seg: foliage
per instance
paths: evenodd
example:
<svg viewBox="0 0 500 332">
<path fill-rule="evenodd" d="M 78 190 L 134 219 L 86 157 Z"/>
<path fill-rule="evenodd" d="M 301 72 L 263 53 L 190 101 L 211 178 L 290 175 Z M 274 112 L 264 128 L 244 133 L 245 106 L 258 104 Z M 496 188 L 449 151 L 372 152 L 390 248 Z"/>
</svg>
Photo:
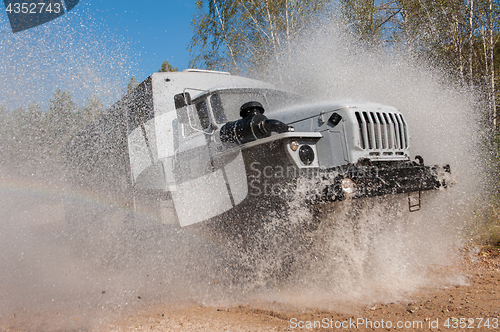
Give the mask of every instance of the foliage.
<svg viewBox="0 0 500 332">
<path fill-rule="evenodd" d="M 137 80 L 133 77 L 132 76 L 128 84 L 127 89 L 127 93 L 129 93 L 135 89 L 139 84 Z"/>
<path fill-rule="evenodd" d="M 278 57 L 279 52 L 290 48 L 295 37 L 299 35 L 326 6 L 329 1 L 321 1 L 305 0 L 301 1 L 291 0 L 266 0 L 262 1 L 252 0 L 197 0 L 198 13 L 191 23 L 194 33 L 190 43 L 191 63 L 193 67 L 201 67 L 214 70 L 225 70 L 242 74 L 250 68 L 257 68 L 263 62 L 272 57 Z"/>
<path fill-rule="evenodd" d="M 72 100 L 70 93 L 59 89 L 54 92 L 54 98 L 50 100 L 49 108 L 44 117 L 46 128 L 50 128 L 50 132 L 54 135 L 51 138 L 56 140 L 66 136 L 77 120 L 76 105 Z"/>
<path fill-rule="evenodd" d="M 83 119 L 85 123 L 87 123 L 96 118 L 102 113 L 104 109 L 104 105 L 102 101 L 95 95 L 92 95 L 91 97 L 87 99 L 87 104 L 83 107 L 82 114 Z"/>
<path fill-rule="evenodd" d="M 0 148 L 2 152 L 2 157 L 0 161 L 0 170 L 26 177 L 49 178 L 57 177 L 59 166 L 59 152 L 63 145 L 78 131 L 103 112 L 103 104 L 95 95 L 87 99 L 87 104 L 80 108 L 74 103 L 69 92 L 58 89 L 51 100 L 47 111 L 43 112 L 38 104 L 31 104 L 26 108 L 20 107 L 10 112 L 4 107 L 0 106 L 0 120 L 4 124 L 0 129 Z"/>
<path fill-rule="evenodd" d="M 492 127 L 497 125 L 497 111 L 499 95 L 500 51 L 500 0 L 495 0 L 341 0 L 341 7 L 344 18 L 351 26 L 354 32 L 368 45 L 382 45 L 410 48 L 414 50 L 416 55 L 426 59 L 431 59 L 453 76 L 462 84 L 476 87 L 483 91 L 488 103 L 488 113 Z"/>
<path fill-rule="evenodd" d="M 173 72 L 178 71 L 178 68 L 172 66 L 168 61 L 164 61 L 161 66 L 158 72 Z"/>
<path fill-rule="evenodd" d="M 470 235 L 475 242 L 483 245 L 500 246 L 500 195 L 496 194 L 491 196 L 486 205 L 484 201 L 482 201 L 475 211 L 475 217 L 471 225 L 471 233 Z"/>
</svg>

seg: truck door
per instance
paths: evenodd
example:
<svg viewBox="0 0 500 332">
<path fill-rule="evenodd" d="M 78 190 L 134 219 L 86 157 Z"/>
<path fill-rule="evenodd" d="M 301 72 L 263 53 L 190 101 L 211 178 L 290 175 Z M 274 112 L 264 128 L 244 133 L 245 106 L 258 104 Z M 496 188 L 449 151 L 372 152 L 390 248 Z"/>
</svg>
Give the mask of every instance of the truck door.
<svg viewBox="0 0 500 332">
<path fill-rule="evenodd" d="M 172 192 L 172 197 L 180 225 L 185 226 L 209 219 L 229 210 L 241 202 L 247 196 L 246 175 L 243 160 L 240 150 L 232 151 L 219 151 L 220 142 L 216 141 L 217 130 L 213 122 L 209 107 L 205 98 L 201 98 L 191 103 L 187 93 L 175 95 L 177 114 L 177 118 L 181 125 L 178 147 L 172 166 L 175 180 L 175 188 Z"/>
</svg>

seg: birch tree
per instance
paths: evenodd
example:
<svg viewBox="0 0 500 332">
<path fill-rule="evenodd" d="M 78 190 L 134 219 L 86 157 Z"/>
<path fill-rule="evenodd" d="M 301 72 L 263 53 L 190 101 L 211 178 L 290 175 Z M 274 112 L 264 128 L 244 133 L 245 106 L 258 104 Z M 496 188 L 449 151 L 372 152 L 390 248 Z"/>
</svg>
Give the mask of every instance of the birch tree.
<svg viewBox="0 0 500 332">
<path fill-rule="evenodd" d="M 329 1 L 295 0 L 197 0 L 198 13 L 191 23 L 194 33 L 189 46 L 192 58 L 191 65 L 214 70 L 226 70 L 237 73 L 244 73 L 250 68 L 257 68 L 263 63 L 271 59 L 280 61 L 279 56 L 284 50 L 290 50 L 293 39 L 301 33 L 322 10 Z"/>
<path fill-rule="evenodd" d="M 461 84 L 470 86 L 485 92 L 491 122 L 495 127 L 497 122 L 498 74 L 500 67 L 499 53 L 500 22 L 499 0 L 383 0 L 379 1 L 369 0 L 341 0 L 344 16 L 361 38 L 372 44 L 396 44 L 402 47 L 411 47 L 417 55 L 439 65 L 457 79 Z"/>
</svg>

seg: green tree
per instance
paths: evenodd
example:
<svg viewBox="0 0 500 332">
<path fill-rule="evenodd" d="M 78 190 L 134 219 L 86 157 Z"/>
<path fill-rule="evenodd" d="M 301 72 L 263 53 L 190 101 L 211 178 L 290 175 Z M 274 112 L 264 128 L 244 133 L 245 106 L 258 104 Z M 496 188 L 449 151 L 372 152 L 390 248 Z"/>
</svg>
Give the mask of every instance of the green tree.
<svg viewBox="0 0 500 332">
<path fill-rule="evenodd" d="M 371 44 L 374 43 L 378 43 L 382 33 L 381 29 L 383 26 L 383 11 L 376 5 L 374 0 L 341 0 L 342 13 L 345 19 L 356 33 L 360 39 Z"/>
<path fill-rule="evenodd" d="M 2 105 L 0 105 L 0 123 L 2 123 L 2 126 L 0 126 L 0 150 L 3 150 L 3 144 L 5 141 L 7 133 L 6 132 L 9 126 L 9 120 L 10 116 L 8 112 L 7 108 Z"/>
<path fill-rule="evenodd" d="M 9 156 L 11 148 L 9 143 L 10 135 L 9 131 L 11 127 L 10 116 L 6 107 L 0 105 L 0 122 L 3 126 L 0 126 L 0 150 L 2 154 L 2 158 L 0 158 L 0 166 L 4 166 L 2 168 L 4 168 L 5 163 L 10 159 Z M 1 173 L 1 168 L 0 170 Z"/>
<path fill-rule="evenodd" d="M 139 84 L 137 80 L 133 77 L 131 77 L 127 87 L 127 93 L 131 93 Z"/>
<path fill-rule="evenodd" d="M 388 0 L 340 0 L 343 16 L 358 36 L 367 44 L 388 45 L 413 49 L 416 55 L 425 59 L 430 59 L 451 74 L 462 84 L 476 87 L 483 91 L 488 103 L 488 112 L 492 125 L 497 126 L 498 75 L 500 68 L 499 62 L 500 14 L 500 0 Z"/>
<path fill-rule="evenodd" d="M 43 124 L 43 114 L 42 110 L 38 104 L 31 104 L 25 109 L 21 108 L 14 111 L 12 115 L 13 132 L 16 139 L 13 143 L 17 169 L 22 175 L 35 176 L 42 174 L 46 163 L 47 149 L 44 145 L 45 130 Z"/>
<path fill-rule="evenodd" d="M 247 0 L 197 0 L 198 13 L 191 23 L 194 33 L 190 43 L 191 66 L 215 70 L 226 70 L 241 74 L 249 69 L 257 68 L 271 60 L 283 61 L 278 55 L 283 51 L 291 48 L 292 42 L 321 12 L 329 1 L 318 0 L 320 1 L 306 0 L 301 1 L 283 0 L 267 0 L 263 1 Z"/>
<path fill-rule="evenodd" d="M 46 150 L 44 146 L 44 141 L 43 114 L 41 109 L 38 104 L 30 104 L 27 109 L 20 107 L 8 113 L 4 109 L 1 115 L 2 119 L 1 142 L 2 158 L 1 162 L 3 167 L 13 173 L 24 176 L 36 176 L 43 173 L 44 158 Z"/>
<path fill-rule="evenodd" d="M 174 72 L 178 71 L 178 68 L 172 66 L 168 61 L 164 61 L 161 66 L 158 72 Z"/>
<path fill-rule="evenodd" d="M 48 149 L 48 153 L 55 163 L 59 160 L 59 151 L 65 142 L 69 140 L 72 135 L 77 131 L 79 122 L 79 115 L 77 112 L 77 106 L 73 101 L 70 93 L 59 89 L 54 94 L 54 98 L 50 100 L 49 107 L 44 116 L 45 138 Z"/>
<path fill-rule="evenodd" d="M 93 94 L 95 95 L 93 95 L 87 99 L 87 104 L 82 108 L 81 112 L 83 113 L 81 117 L 82 122 L 79 127 L 82 127 L 89 123 L 94 119 L 101 115 L 103 111 L 104 107 L 104 106 L 103 102 L 99 99 L 97 95 Z"/>
</svg>

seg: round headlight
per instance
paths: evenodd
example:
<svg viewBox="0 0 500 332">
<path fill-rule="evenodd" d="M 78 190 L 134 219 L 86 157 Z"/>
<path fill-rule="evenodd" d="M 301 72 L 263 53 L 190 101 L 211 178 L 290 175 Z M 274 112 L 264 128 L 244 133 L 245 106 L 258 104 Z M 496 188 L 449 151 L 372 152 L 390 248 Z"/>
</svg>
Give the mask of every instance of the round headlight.
<svg viewBox="0 0 500 332">
<path fill-rule="evenodd" d="M 297 151 L 297 150 L 299 147 L 299 145 L 297 141 L 291 141 L 293 142 L 289 142 L 291 143 L 289 144 L 292 151 Z"/>
<path fill-rule="evenodd" d="M 347 194 L 353 194 L 355 191 L 356 190 L 354 181 L 348 178 L 346 178 L 341 181 L 342 190 Z"/>
<path fill-rule="evenodd" d="M 314 150 L 308 145 L 302 145 L 299 149 L 299 157 L 301 161 L 304 165 L 311 165 L 315 158 Z"/>
</svg>

